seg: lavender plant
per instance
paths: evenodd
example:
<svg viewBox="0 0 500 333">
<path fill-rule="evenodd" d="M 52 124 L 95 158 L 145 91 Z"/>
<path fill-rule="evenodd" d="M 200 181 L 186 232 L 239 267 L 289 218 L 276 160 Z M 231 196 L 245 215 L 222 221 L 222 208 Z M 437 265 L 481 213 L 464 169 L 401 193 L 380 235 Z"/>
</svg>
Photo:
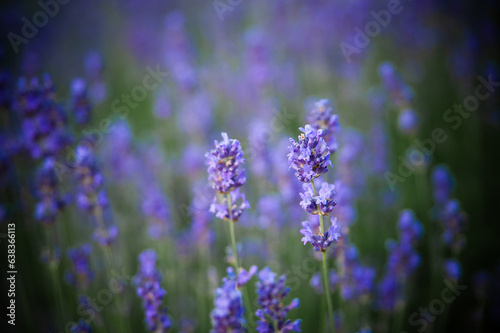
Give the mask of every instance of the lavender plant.
<svg viewBox="0 0 500 333">
<path fill-rule="evenodd" d="M 258 274 L 259 280 L 256 284 L 258 297 L 257 301 L 260 308 L 255 312 L 259 319 L 257 329 L 258 333 L 289 332 L 301 332 L 300 326 L 301 320 L 299 319 L 292 322 L 291 320 L 286 318 L 289 311 L 299 307 L 299 300 L 296 298 L 292 300 L 290 304 L 284 306 L 283 302 L 290 292 L 289 288 L 285 286 L 286 276 L 283 275 L 277 279 L 276 274 L 272 272 L 269 267 L 265 267 Z"/>
<path fill-rule="evenodd" d="M 166 308 L 162 306 L 162 301 L 166 294 L 166 291 L 160 287 L 161 279 L 161 275 L 156 266 L 157 255 L 155 251 L 151 249 L 145 250 L 139 255 L 139 260 L 140 266 L 138 274 L 134 277 L 133 282 L 137 287 L 137 295 L 142 298 L 145 315 L 145 320 L 146 326 L 150 332 L 161 333 L 168 332 L 172 325 L 170 317 L 168 316 Z"/>
<path fill-rule="evenodd" d="M 114 242 L 118 234 L 118 227 L 115 225 L 106 226 L 103 216 L 103 211 L 109 204 L 108 198 L 105 190 L 103 186 L 104 181 L 102 175 L 99 170 L 94 156 L 90 147 L 85 145 L 81 145 L 76 148 L 75 161 L 75 173 L 78 183 L 78 187 L 76 197 L 76 203 L 80 209 L 91 215 L 95 220 L 97 227 L 93 234 L 94 241 L 104 246 L 109 246 Z"/>
<path fill-rule="evenodd" d="M 327 231 L 324 229 L 323 218 L 329 215 L 336 203 L 333 199 L 334 191 L 334 186 L 324 182 L 318 195 L 314 180 L 328 171 L 328 165 L 332 165 L 330 159 L 330 148 L 322 137 L 323 129 L 315 130 L 311 125 L 306 125 L 305 128 L 299 128 L 304 133 L 299 136 L 298 142 L 290 138 L 290 142 L 288 160 L 290 167 L 295 170 L 295 174 L 299 181 L 304 182 L 304 188 L 305 192 L 300 194 L 302 199 L 301 205 L 306 212 L 319 216 L 319 228 L 318 232 L 314 231 L 307 221 L 302 222 L 303 229 L 300 230 L 304 236 L 301 240 L 305 243 L 310 242 L 315 251 L 321 251 L 323 256 L 323 281 L 326 292 L 326 298 L 328 310 L 328 321 L 331 322 L 331 329 L 334 330 L 335 325 L 333 315 L 333 309 L 328 284 L 326 251 L 333 242 L 338 242 L 340 236 L 339 229 L 336 223 L 336 219 L 332 216 L 331 225 Z"/>
</svg>

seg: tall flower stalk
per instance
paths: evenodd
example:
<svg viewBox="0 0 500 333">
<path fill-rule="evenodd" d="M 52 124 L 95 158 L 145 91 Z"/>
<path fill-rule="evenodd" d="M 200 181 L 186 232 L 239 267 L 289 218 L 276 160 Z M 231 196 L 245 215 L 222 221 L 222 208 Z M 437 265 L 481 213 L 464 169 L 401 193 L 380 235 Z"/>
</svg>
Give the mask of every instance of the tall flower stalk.
<svg viewBox="0 0 500 333">
<path fill-rule="evenodd" d="M 331 218 L 331 225 L 326 231 L 324 224 L 324 216 L 329 216 L 337 202 L 333 198 L 335 194 L 334 185 L 323 182 L 319 191 L 316 190 L 315 179 L 326 173 L 330 164 L 331 167 L 330 154 L 330 149 L 322 136 L 323 132 L 322 128 L 317 130 L 307 124 L 304 128 L 299 128 L 303 133 L 298 138 L 298 142 L 292 139 L 290 141 L 288 160 L 290 167 L 295 170 L 295 175 L 303 184 L 304 193 L 300 193 L 302 200 L 300 204 L 305 211 L 313 215 L 318 215 L 319 219 L 319 229 L 317 233 L 307 220 L 302 223 L 303 228 L 300 232 L 305 236 L 301 240 L 305 243 L 310 242 L 315 251 L 322 251 L 322 257 L 323 283 L 325 292 L 328 311 L 328 320 L 331 324 L 332 332 L 335 328 L 333 312 L 333 308 L 328 280 L 328 269 L 326 252 L 328 248 L 333 242 L 337 242 L 340 236 L 339 229 L 336 222 L 336 218 Z"/>
<path fill-rule="evenodd" d="M 209 181 L 211 182 L 212 188 L 216 191 L 216 195 L 210 207 L 210 212 L 214 213 L 218 218 L 228 221 L 235 269 L 239 272 L 240 268 L 234 226 L 245 209 L 251 208 L 244 193 L 240 192 L 239 188 L 246 183 L 245 170 L 242 166 L 245 162 L 244 155 L 239 141 L 228 137 L 227 133 L 221 133 L 223 140 L 219 142 L 216 139 L 214 142 L 215 148 L 206 154 L 206 163 L 208 166 Z M 244 289 L 243 291 L 245 302 L 249 307 L 249 301 Z"/>
</svg>

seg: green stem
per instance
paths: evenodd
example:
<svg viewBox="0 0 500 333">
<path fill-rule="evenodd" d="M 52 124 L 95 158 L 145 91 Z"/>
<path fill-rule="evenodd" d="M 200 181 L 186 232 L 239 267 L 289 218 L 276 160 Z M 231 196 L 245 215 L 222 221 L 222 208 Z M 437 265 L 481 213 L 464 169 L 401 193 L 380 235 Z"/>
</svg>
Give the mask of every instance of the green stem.
<svg viewBox="0 0 500 333">
<path fill-rule="evenodd" d="M 51 280 L 53 284 L 57 306 L 59 307 L 59 312 L 61 316 L 61 320 L 65 320 L 65 308 L 63 304 L 63 295 L 60 282 L 58 273 L 59 269 L 59 258 L 57 258 L 57 232 L 54 225 L 50 225 L 45 227 L 46 233 L 46 241 L 48 248 L 48 253 L 49 267 L 51 276 Z"/>
<path fill-rule="evenodd" d="M 330 290 L 328 281 L 327 268 L 327 262 L 326 253 L 324 252 L 322 253 L 323 257 L 323 276 L 325 292 L 327 302 L 328 314 L 329 317 L 328 322 L 330 323 L 331 327 L 331 331 L 334 332 L 335 330 L 335 320 L 333 314 L 333 306 L 332 306 Z"/>
<path fill-rule="evenodd" d="M 335 330 L 335 321 L 333 313 L 333 308 L 331 300 L 331 295 L 328 280 L 328 270 L 327 263 L 326 252 L 322 252 L 323 261 L 322 265 L 323 269 L 323 282 L 324 286 L 328 312 L 328 322 L 331 327 L 331 331 L 334 332 Z M 324 232 L 324 228 L 323 217 L 318 207 L 318 213 L 320 225 L 320 232 L 323 236 Z M 314 195 L 317 196 L 316 186 L 315 188 L 314 180 L 311 180 L 311 184 L 313 189 Z"/>
<path fill-rule="evenodd" d="M 226 193 L 227 199 L 228 212 L 230 219 L 229 218 L 230 232 L 231 240 L 233 252 L 235 272 L 237 275 L 240 268 L 236 243 L 234 223 L 232 216 L 232 203 L 230 193 Z M 248 312 L 249 323 L 253 328 L 254 324 L 250 302 L 245 286 L 242 287 L 243 301 Z"/>
</svg>

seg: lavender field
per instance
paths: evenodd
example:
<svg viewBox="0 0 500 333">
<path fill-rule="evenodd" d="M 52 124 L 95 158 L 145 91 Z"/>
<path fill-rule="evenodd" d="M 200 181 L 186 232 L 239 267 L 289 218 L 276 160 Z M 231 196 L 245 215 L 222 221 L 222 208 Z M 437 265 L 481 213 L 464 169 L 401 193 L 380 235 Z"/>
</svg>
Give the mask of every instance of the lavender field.
<svg viewBox="0 0 500 333">
<path fill-rule="evenodd" d="M 233 333 L 252 332 L 328 332 L 345 333 L 500 332 L 500 250 L 499 244 L 500 132 L 499 2 L 494 1 L 368 0 L 256 1 L 245 0 L 165 1 L 70 0 L 6 1 L 0 5 L 0 224 L 2 332 L 82 333 L 195 332 Z"/>
</svg>

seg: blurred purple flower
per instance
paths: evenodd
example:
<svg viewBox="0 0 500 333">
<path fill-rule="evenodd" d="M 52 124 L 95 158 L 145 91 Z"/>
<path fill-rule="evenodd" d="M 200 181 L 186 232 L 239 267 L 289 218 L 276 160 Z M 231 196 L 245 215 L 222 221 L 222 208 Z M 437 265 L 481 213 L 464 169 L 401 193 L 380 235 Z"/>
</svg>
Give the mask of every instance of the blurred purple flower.
<svg viewBox="0 0 500 333">
<path fill-rule="evenodd" d="M 328 99 L 323 99 L 316 101 L 307 113 L 307 120 L 310 125 L 316 130 L 320 129 L 323 131 L 322 136 L 330 148 L 330 152 L 335 152 L 338 148 L 338 144 L 336 140 L 336 137 L 340 129 L 340 127 L 337 114 L 333 114 L 333 107 Z"/>
<path fill-rule="evenodd" d="M 461 277 L 462 273 L 461 264 L 458 260 L 452 259 L 447 259 L 444 264 L 444 269 L 446 278 L 450 280 L 457 280 Z"/>
<path fill-rule="evenodd" d="M 90 324 L 86 321 L 82 319 L 79 319 L 78 323 L 72 325 L 71 328 L 71 333 L 91 333 L 92 331 Z"/>
<path fill-rule="evenodd" d="M 87 90 L 86 83 L 82 78 L 77 78 L 72 81 L 71 88 L 71 105 L 70 109 L 74 116 L 77 124 L 86 124 L 90 122 L 91 116 L 92 107 L 89 100 L 87 96 Z"/>
<path fill-rule="evenodd" d="M 419 118 L 417 113 L 412 109 L 405 109 L 400 112 L 398 118 L 398 125 L 400 130 L 405 134 L 414 134 L 417 132 L 419 125 Z"/>
<path fill-rule="evenodd" d="M 45 75 L 41 84 L 38 78 L 34 77 L 29 82 L 24 78 L 19 79 L 15 102 L 13 104 L 13 108 L 22 118 L 22 143 L 24 148 L 28 150 L 34 159 L 51 156 L 55 156 L 71 143 L 72 139 L 66 127 L 67 119 L 60 105 L 55 102 L 55 90 L 49 75 Z"/>
<path fill-rule="evenodd" d="M 59 181 L 58 181 L 55 169 L 55 161 L 53 157 L 49 157 L 44 160 L 42 165 L 39 168 L 36 175 L 36 196 L 39 200 L 36 205 L 34 215 L 35 219 L 44 224 L 53 224 L 56 220 L 59 213 L 66 204 L 66 200 L 62 199 L 59 192 Z"/>
<path fill-rule="evenodd" d="M 133 282 L 137 287 L 137 295 L 142 298 L 145 312 L 145 322 L 149 331 L 154 332 L 167 332 L 172 324 L 171 320 L 167 314 L 166 308 L 162 307 L 162 301 L 166 294 L 165 290 L 161 288 L 160 284 L 161 280 L 161 276 L 156 267 L 157 256 L 154 250 L 149 249 L 142 252 L 139 256 L 139 261 L 140 265 L 138 274 L 133 278 Z"/>
<path fill-rule="evenodd" d="M 255 312 L 259 320 L 257 323 L 257 331 L 260 333 L 285 332 L 301 332 L 300 326 L 301 320 L 299 319 L 292 322 L 290 319 L 286 319 L 288 312 L 293 309 L 299 307 L 299 301 L 297 298 L 293 299 L 289 305 L 283 305 L 284 300 L 290 292 L 290 288 L 285 287 L 286 275 L 283 275 L 277 279 L 276 274 L 272 272 L 269 267 L 265 267 L 258 274 L 259 280 L 256 284 L 258 297 L 257 301 L 260 308 Z"/>
<path fill-rule="evenodd" d="M 432 176 L 432 180 L 434 191 L 434 199 L 438 205 L 442 205 L 446 203 L 450 197 L 452 191 L 454 187 L 454 180 L 449 169 L 446 165 L 438 165 L 433 169 Z"/>
<path fill-rule="evenodd" d="M 236 282 L 232 279 L 224 279 L 222 286 L 216 289 L 215 293 L 214 308 L 211 313 L 211 319 L 213 328 L 210 332 L 215 333 L 224 333 L 228 332 L 239 333 L 245 333 L 246 331 L 245 326 L 246 322 L 244 318 L 244 309 L 241 292 L 236 287 Z"/>
<path fill-rule="evenodd" d="M 65 277 L 70 284 L 80 287 L 87 288 L 89 284 L 94 278 L 94 273 L 91 269 L 90 264 L 90 257 L 92 250 L 91 244 L 85 244 L 80 247 L 69 249 L 67 253 L 69 258 L 72 263 L 72 271 L 68 272 Z"/>
</svg>

